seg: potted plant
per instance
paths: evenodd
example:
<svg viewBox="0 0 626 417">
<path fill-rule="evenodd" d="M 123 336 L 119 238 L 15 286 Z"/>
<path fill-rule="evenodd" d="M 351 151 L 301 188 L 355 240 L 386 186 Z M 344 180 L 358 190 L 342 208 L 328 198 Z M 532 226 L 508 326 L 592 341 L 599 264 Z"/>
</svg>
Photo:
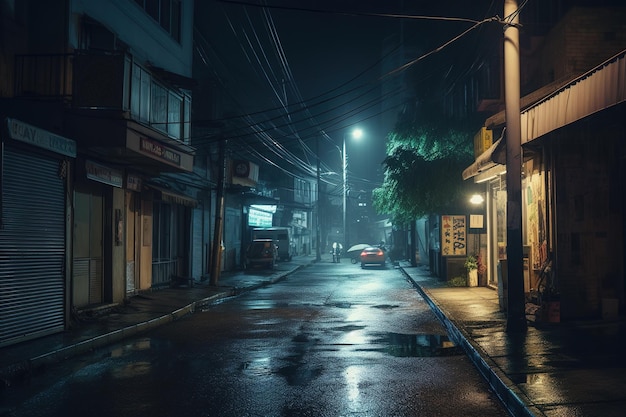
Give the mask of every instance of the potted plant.
<svg viewBox="0 0 626 417">
<path fill-rule="evenodd" d="M 484 263 L 482 259 L 482 256 L 479 252 L 476 257 L 477 265 L 478 277 L 479 281 L 478 284 L 480 285 L 482 281 L 483 283 L 485 273 L 487 272 L 487 267 Z"/>
<path fill-rule="evenodd" d="M 467 272 L 468 280 L 468 286 L 472 287 L 474 286 L 478 286 L 478 261 L 476 257 L 471 255 L 466 258 L 464 265 Z"/>
</svg>

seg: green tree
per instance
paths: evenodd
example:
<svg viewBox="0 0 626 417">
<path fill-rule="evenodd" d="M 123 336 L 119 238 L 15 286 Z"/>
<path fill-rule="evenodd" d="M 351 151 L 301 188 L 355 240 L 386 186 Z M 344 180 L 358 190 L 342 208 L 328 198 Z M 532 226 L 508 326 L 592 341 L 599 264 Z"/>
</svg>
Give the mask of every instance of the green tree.
<svg viewBox="0 0 626 417">
<path fill-rule="evenodd" d="M 467 187 L 462 180 L 461 173 L 473 160 L 473 144 L 472 139 L 476 124 L 467 119 L 461 122 L 442 118 L 435 106 L 423 106 L 421 114 L 414 112 L 411 118 L 402 117 L 387 139 L 387 155 L 383 163 L 385 174 L 383 185 L 373 191 L 373 204 L 379 214 L 388 214 L 396 224 L 407 224 L 411 221 L 428 214 L 442 212 L 448 209 L 454 209 L 459 202 L 463 192 Z"/>
</svg>

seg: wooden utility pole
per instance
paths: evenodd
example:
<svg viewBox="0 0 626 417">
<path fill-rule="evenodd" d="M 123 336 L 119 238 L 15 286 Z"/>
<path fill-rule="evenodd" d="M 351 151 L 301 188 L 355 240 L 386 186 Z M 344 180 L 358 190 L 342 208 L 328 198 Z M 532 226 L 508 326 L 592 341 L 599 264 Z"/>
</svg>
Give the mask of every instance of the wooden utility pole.
<svg viewBox="0 0 626 417">
<path fill-rule="evenodd" d="M 218 285 L 221 269 L 222 242 L 223 238 L 224 206 L 225 202 L 224 197 L 226 167 L 225 150 L 227 141 L 222 138 L 219 142 L 219 149 L 218 162 L 219 165 L 216 197 L 215 208 L 215 219 L 211 263 L 210 285 L 214 286 Z"/>
<path fill-rule="evenodd" d="M 522 162 L 520 107 L 520 65 L 519 42 L 519 13 L 517 0 L 504 0 L 504 15 L 506 22 L 504 34 L 504 59 L 506 138 L 506 144 L 507 228 L 507 274 L 508 282 L 507 295 L 508 299 L 506 331 L 510 333 L 526 332 L 527 328 L 525 313 L 525 304 L 523 274 L 521 174 Z"/>
</svg>

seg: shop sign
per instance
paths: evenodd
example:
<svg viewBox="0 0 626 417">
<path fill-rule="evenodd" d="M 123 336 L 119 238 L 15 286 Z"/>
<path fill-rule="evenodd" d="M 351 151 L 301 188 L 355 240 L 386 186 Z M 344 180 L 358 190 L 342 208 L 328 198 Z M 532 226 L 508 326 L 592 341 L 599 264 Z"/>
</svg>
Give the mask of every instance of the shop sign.
<svg viewBox="0 0 626 417">
<path fill-rule="evenodd" d="M 137 176 L 132 174 L 128 174 L 127 176 L 126 185 L 126 190 L 137 191 L 137 192 L 141 191 L 142 182 L 141 178 Z"/>
<path fill-rule="evenodd" d="M 250 207 L 248 218 L 248 225 L 258 227 L 271 227 L 272 225 L 273 217 L 272 213 L 256 209 L 254 207 Z"/>
<path fill-rule="evenodd" d="M 72 140 L 14 119 L 7 118 L 9 135 L 12 139 L 27 143 L 56 153 L 75 158 L 76 156 L 76 143 Z"/>
<path fill-rule="evenodd" d="M 491 147 L 493 143 L 493 131 L 483 126 L 474 136 L 474 154 L 475 158 L 477 158 Z"/>
<path fill-rule="evenodd" d="M 165 190 L 160 190 L 161 194 L 161 199 L 166 202 L 183 205 L 190 207 L 196 207 L 198 203 L 197 200 L 184 195 L 175 193 Z"/>
<path fill-rule="evenodd" d="M 443 215 L 441 218 L 441 252 L 442 256 L 466 256 L 466 215 Z"/>
<path fill-rule="evenodd" d="M 181 155 L 170 148 L 161 144 L 157 142 L 144 137 L 140 137 L 140 150 L 151 155 L 175 165 L 180 166 L 181 164 Z"/>
<path fill-rule="evenodd" d="M 117 187 L 122 189 L 123 181 L 123 175 L 121 171 L 113 168 L 111 168 L 95 162 L 87 160 L 85 163 L 86 175 L 89 179 L 109 185 Z"/>
</svg>

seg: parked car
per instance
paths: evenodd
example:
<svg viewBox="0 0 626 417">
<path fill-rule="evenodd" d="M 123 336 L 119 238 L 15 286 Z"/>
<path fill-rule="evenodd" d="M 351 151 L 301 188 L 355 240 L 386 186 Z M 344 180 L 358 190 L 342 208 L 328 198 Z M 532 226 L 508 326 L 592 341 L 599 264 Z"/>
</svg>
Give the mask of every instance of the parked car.
<svg viewBox="0 0 626 417">
<path fill-rule="evenodd" d="M 363 249 L 360 254 L 361 267 L 365 267 L 367 265 L 376 265 L 385 266 L 386 262 L 386 252 L 382 248 L 378 247 L 371 246 Z"/>
<path fill-rule="evenodd" d="M 257 266 L 273 269 L 278 258 L 278 248 L 273 239 L 256 239 L 251 242 L 246 251 L 246 268 L 251 268 Z"/>
<path fill-rule="evenodd" d="M 278 255 L 280 260 L 291 261 L 292 259 L 293 252 L 291 236 L 291 229 L 288 227 L 269 227 L 265 228 L 253 228 L 253 239 L 273 239 L 278 248 Z"/>
</svg>

